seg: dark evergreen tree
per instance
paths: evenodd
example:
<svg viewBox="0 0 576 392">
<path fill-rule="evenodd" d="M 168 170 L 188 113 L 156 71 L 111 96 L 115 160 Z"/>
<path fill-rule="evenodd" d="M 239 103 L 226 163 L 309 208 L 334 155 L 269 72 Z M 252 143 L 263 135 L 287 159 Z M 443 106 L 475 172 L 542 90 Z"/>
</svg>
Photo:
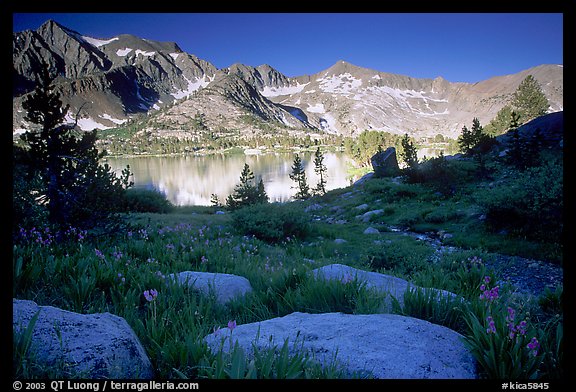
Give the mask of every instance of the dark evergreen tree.
<svg viewBox="0 0 576 392">
<path fill-rule="evenodd" d="M 410 138 L 406 132 L 401 141 L 402 150 L 400 154 L 401 157 L 407 166 L 403 171 L 407 176 L 410 182 L 419 182 L 419 175 L 418 166 L 419 164 L 417 154 L 417 149 Z"/>
<path fill-rule="evenodd" d="M 266 203 L 270 200 L 265 190 L 264 184 L 262 178 L 260 178 L 256 188 L 256 202 L 259 203 Z"/>
<path fill-rule="evenodd" d="M 301 158 L 296 154 L 293 162 L 292 171 L 289 176 L 292 180 L 296 182 L 297 193 L 294 195 L 294 199 L 299 200 L 304 200 L 310 198 L 310 191 L 309 187 L 307 183 L 306 175 Z"/>
<path fill-rule="evenodd" d="M 315 173 L 319 176 L 319 181 L 313 191 L 316 194 L 323 195 L 327 192 L 325 187 L 327 182 L 325 177 L 326 177 L 327 168 L 324 164 L 324 156 L 318 147 L 315 153 L 314 163 L 315 167 L 314 169 Z"/>
<path fill-rule="evenodd" d="M 131 185 L 129 168 L 125 169 L 120 177 L 116 176 L 108 165 L 100 165 L 100 160 L 105 156 L 105 152 L 99 152 L 96 147 L 97 131 L 87 132 L 76 131 L 74 125 L 64 123 L 69 106 L 63 107 L 58 93 L 54 92 L 53 79 L 47 65 L 44 65 L 38 78 L 36 88 L 23 102 L 23 107 L 27 112 L 25 120 L 37 125 L 36 129 L 29 130 L 20 137 L 26 146 L 18 164 L 25 168 L 27 178 L 39 178 L 40 189 L 33 190 L 39 195 L 39 201 L 45 205 L 48 211 L 48 222 L 57 225 L 71 225 L 87 228 L 103 223 L 122 207 L 124 200 L 124 191 Z"/>
<path fill-rule="evenodd" d="M 549 102 L 542 90 L 540 84 L 532 75 L 528 75 L 520 84 L 514 94 L 512 102 L 512 105 L 518 115 L 519 114 L 521 123 L 525 123 L 537 117 L 544 115 L 549 108 Z"/>
<path fill-rule="evenodd" d="M 513 110 L 511 106 L 507 105 L 500 109 L 494 118 L 486 125 L 485 129 L 485 133 L 493 137 L 503 134 L 509 129 L 511 115 Z"/>
<path fill-rule="evenodd" d="M 210 201 L 212 206 L 217 208 L 222 206 L 220 202 L 219 198 L 217 194 L 211 194 L 211 196 Z"/>
<path fill-rule="evenodd" d="M 229 209 L 234 210 L 250 205 L 260 203 L 264 203 L 268 201 L 268 197 L 264 189 L 262 178 L 257 185 L 253 184 L 255 177 L 248 164 L 246 162 L 240 176 L 240 183 L 235 186 L 233 194 L 229 195 L 226 200 L 226 205 Z"/>
<path fill-rule="evenodd" d="M 523 166 L 523 142 L 520 138 L 520 135 L 518 130 L 519 122 L 519 115 L 512 111 L 510 122 L 509 131 L 512 135 L 512 139 L 507 153 L 506 158 L 507 163 L 514 166 L 520 170 Z"/>
<path fill-rule="evenodd" d="M 540 128 L 537 128 L 529 139 L 525 144 L 524 153 L 524 159 L 523 159 L 525 167 L 532 167 L 537 166 L 540 162 L 540 158 L 543 141 L 541 132 Z"/>
<path fill-rule="evenodd" d="M 461 133 L 457 140 L 460 152 L 464 154 L 469 154 L 472 149 L 473 145 L 472 132 L 464 125 L 461 131 Z"/>
<path fill-rule="evenodd" d="M 470 131 L 471 139 L 473 146 L 472 145 L 473 148 L 479 145 L 481 141 L 482 141 L 484 137 L 483 128 L 480 123 L 478 119 L 479 118 L 473 118 L 472 125 L 472 127 Z"/>
</svg>

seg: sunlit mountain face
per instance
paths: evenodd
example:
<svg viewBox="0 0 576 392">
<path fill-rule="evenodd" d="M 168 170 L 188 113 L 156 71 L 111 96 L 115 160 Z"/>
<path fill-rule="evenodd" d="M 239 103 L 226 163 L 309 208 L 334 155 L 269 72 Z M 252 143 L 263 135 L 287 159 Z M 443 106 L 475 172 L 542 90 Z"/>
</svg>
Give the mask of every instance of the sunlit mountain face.
<svg viewBox="0 0 576 392">
<path fill-rule="evenodd" d="M 196 113 L 203 114 L 207 132 L 238 131 L 240 137 L 254 136 L 269 132 L 336 134 L 354 137 L 365 130 L 378 130 L 415 137 L 433 137 L 438 134 L 455 139 L 464 125 L 469 126 L 476 117 L 483 125 L 492 120 L 503 106 L 508 104 L 521 81 L 530 74 L 538 81 L 550 104 L 549 112 L 563 111 L 563 68 L 561 64 L 543 64 L 508 75 L 501 75 L 473 83 L 451 82 L 440 76 L 433 79 L 418 78 L 371 69 L 340 60 L 330 67 L 311 75 L 288 77 L 268 65 L 250 66 L 237 63 L 220 70 L 209 62 L 183 51 L 177 43 L 153 41 L 126 34 L 98 39 L 74 31 L 53 21 L 48 21 L 34 31 L 28 30 L 13 34 L 13 133 L 22 133 L 27 127 L 21 103 L 26 94 L 32 91 L 40 62 L 46 62 L 58 74 L 57 87 L 65 104 L 70 104 L 70 113 L 79 113 L 78 118 L 66 118 L 84 130 L 113 128 L 128 123 L 131 119 L 145 118 L 147 130 L 162 137 L 193 130 Z"/>
</svg>

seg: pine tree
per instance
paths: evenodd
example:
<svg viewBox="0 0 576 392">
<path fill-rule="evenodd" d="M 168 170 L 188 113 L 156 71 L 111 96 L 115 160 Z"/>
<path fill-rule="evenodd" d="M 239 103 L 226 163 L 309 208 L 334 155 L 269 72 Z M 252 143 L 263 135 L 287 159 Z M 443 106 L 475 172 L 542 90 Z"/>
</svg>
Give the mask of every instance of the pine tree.
<svg viewBox="0 0 576 392">
<path fill-rule="evenodd" d="M 519 115 L 512 111 L 509 128 L 512 135 L 512 139 L 511 144 L 506 157 L 507 162 L 512 165 L 518 167 L 516 168 L 521 169 L 523 165 L 523 143 L 520 137 L 518 129 L 519 123 Z"/>
<path fill-rule="evenodd" d="M 519 85 L 513 96 L 512 106 L 514 107 L 517 114 L 519 114 L 521 122 L 525 123 L 535 118 L 546 114 L 549 107 L 549 103 L 548 100 L 542 91 L 541 87 L 537 80 L 532 75 L 528 75 Z"/>
<path fill-rule="evenodd" d="M 291 173 L 289 176 L 292 180 L 296 182 L 297 186 L 296 187 L 298 190 L 294 197 L 297 200 L 305 200 L 310 198 L 310 192 L 309 187 L 307 183 L 306 176 L 302 161 L 298 154 L 296 154 L 294 160 Z"/>
<path fill-rule="evenodd" d="M 234 210 L 255 203 L 257 199 L 257 189 L 252 182 L 255 179 L 254 174 L 246 162 L 240 176 L 240 183 L 235 186 L 233 194 L 229 195 L 226 202 L 228 208 Z"/>
<path fill-rule="evenodd" d="M 402 152 L 399 154 L 407 166 L 404 171 L 408 178 L 412 182 L 419 182 L 417 150 L 407 133 L 401 140 Z"/>
<path fill-rule="evenodd" d="M 58 225 L 73 225 L 87 228 L 106 223 L 107 218 L 122 205 L 125 189 L 131 186 L 129 166 L 117 177 L 108 165 L 100 165 L 100 160 L 105 156 L 105 152 L 99 152 L 96 147 L 97 131 L 77 133 L 75 126 L 64 123 L 69 106 L 63 107 L 59 94 L 54 92 L 53 79 L 47 65 L 43 65 L 34 91 L 23 102 L 23 108 L 28 112 L 24 118 L 40 128 L 29 130 L 20 137 L 27 147 L 24 159 L 19 163 L 27 166 L 27 177 L 32 178 L 37 176 L 41 179 L 42 189 L 37 190 L 46 206 L 50 223 Z"/>
<path fill-rule="evenodd" d="M 464 125 L 461 131 L 461 135 L 459 136 L 457 140 L 460 151 L 464 154 L 469 154 L 473 146 L 472 135 L 471 131 Z"/>
<path fill-rule="evenodd" d="M 478 146 L 483 139 L 484 137 L 483 128 L 480 123 L 478 119 L 479 118 L 473 118 L 472 127 L 471 132 L 470 130 L 472 144 L 472 148 Z"/>
<path fill-rule="evenodd" d="M 222 206 L 220 202 L 219 198 L 217 194 L 211 194 L 211 199 L 210 197 L 211 204 L 212 206 L 217 208 Z"/>
<path fill-rule="evenodd" d="M 500 109 L 494 118 L 486 125 L 485 130 L 486 134 L 494 137 L 505 133 L 509 129 L 510 123 L 510 119 L 512 111 L 512 106 L 507 105 Z"/>
<path fill-rule="evenodd" d="M 266 203 L 270 200 L 265 190 L 264 184 L 262 178 L 261 177 L 257 185 L 256 192 L 256 202 L 259 203 Z"/>
<path fill-rule="evenodd" d="M 537 128 L 534 132 L 530 139 L 526 142 L 524 152 L 524 162 L 527 167 L 534 167 L 539 163 L 543 140 L 542 134 L 540 128 Z"/>
<path fill-rule="evenodd" d="M 324 195 L 326 192 L 325 186 L 327 181 L 326 181 L 325 177 L 327 170 L 326 166 L 323 164 L 324 156 L 318 147 L 315 153 L 314 163 L 315 167 L 314 171 L 319 177 L 319 181 L 317 185 L 313 191 L 315 194 Z"/>
</svg>

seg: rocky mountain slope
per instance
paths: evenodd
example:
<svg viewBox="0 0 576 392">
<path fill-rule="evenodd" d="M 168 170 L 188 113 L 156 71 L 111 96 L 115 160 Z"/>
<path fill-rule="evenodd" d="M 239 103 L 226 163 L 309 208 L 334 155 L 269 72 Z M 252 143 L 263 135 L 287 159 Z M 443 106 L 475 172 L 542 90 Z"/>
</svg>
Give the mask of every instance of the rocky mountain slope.
<svg viewBox="0 0 576 392">
<path fill-rule="evenodd" d="M 27 30 L 13 35 L 14 132 L 24 128 L 21 104 L 23 97 L 33 89 L 34 79 L 41 61 L 47 62 L 59 75 L 57 82 L 64 102 L 71 105 L 70 120 L 79 112 L 78 125 L 83 129 L 116 127 L 138 113 L 147 113 L 152 120 L 150 128 L 160 134 L 165 130 L 186 132 L 197 122 L 196 114 L 203 116 L 203 128 L 209 131 L 238 130 L 248 135 L 272 129 L 294 132 L 324 132 L 353 136 L 366 129 L 382 130 L 399 134 L 408 133 L 415 136 L 433 136 L 439 133 L 454 139 L 464 125 L 470 126 L 473 118 L 477 116 L 482 124 L 488 123 L 509 100 L 521 81 L 531 73 L 540 84 L 550 103 L 549 113 L 563 110 L 563 65 L 542 65 L 510 75 L 500 76 L 476 83 L 452 83 L 440 77 L 433 79 L 421 79 L 363 68 L 341 61 L 319 73 L 290 78 L 266 64 L 256 67 L 238 64 L 222 69 L 181 50 L 176 43 L 149 41 L 128 34 L 101 40 L 85 36 L 49 20 L 35 31 Z"/>
</svg>

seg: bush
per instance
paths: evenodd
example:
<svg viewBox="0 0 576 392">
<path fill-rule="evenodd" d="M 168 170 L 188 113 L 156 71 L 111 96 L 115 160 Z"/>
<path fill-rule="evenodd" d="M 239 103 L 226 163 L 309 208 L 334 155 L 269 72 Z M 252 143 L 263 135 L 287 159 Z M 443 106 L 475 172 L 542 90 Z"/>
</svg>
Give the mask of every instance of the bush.
<svg viewBox="0 0 576 392">
<path fill-rule="evenodd" d="M 239 209 L 233 213 L 233 225 L 236 230 L 246 235 L 253 235 L 262 240 L 269 242 L 278 242 L 289 237 L 305 238 L 309 231 L 310 225 L 309 216 L 297 205 L 272 203 L 270 204 L 258 204 Z"/>
<path fill-rule="evenodd" d="M 163 213 L 168 213 L 174 206 L 168 201 L 163 193 L 154 189 L 130 189 L 126 191 L 124 203 L 125 211 L 130 212 L 140 212 Z"/>
<path fill-rule="evenodd" d="M 17 164 L 14 168 L 13 185 L 13 205 L 12 209 L 13 213 L 13 232 L 17 232 L 20 227 L 30 228 L 48 223 L 48 210 L 45 204 L 36 199 L 40 196 L 37 191 L 41 186 L 42 179 L 37 176 L 27 180 L 25 173 Z"/>
<path fill-rule="evenodd" d="M 556 243 L 561 241 L 563 229 L 563 170 L 561 164 L 553 162 L 545 162 L 542 166 L 530 168 L 523 172 L 516 172 L 514 177 L 507 183 L 480 194 L 477 201 L 485 209 L 486 222 L 493 230 L 498 231 L 504 229 L 514 234 L 535 240 L 551 241 Z"/>
</svg>

